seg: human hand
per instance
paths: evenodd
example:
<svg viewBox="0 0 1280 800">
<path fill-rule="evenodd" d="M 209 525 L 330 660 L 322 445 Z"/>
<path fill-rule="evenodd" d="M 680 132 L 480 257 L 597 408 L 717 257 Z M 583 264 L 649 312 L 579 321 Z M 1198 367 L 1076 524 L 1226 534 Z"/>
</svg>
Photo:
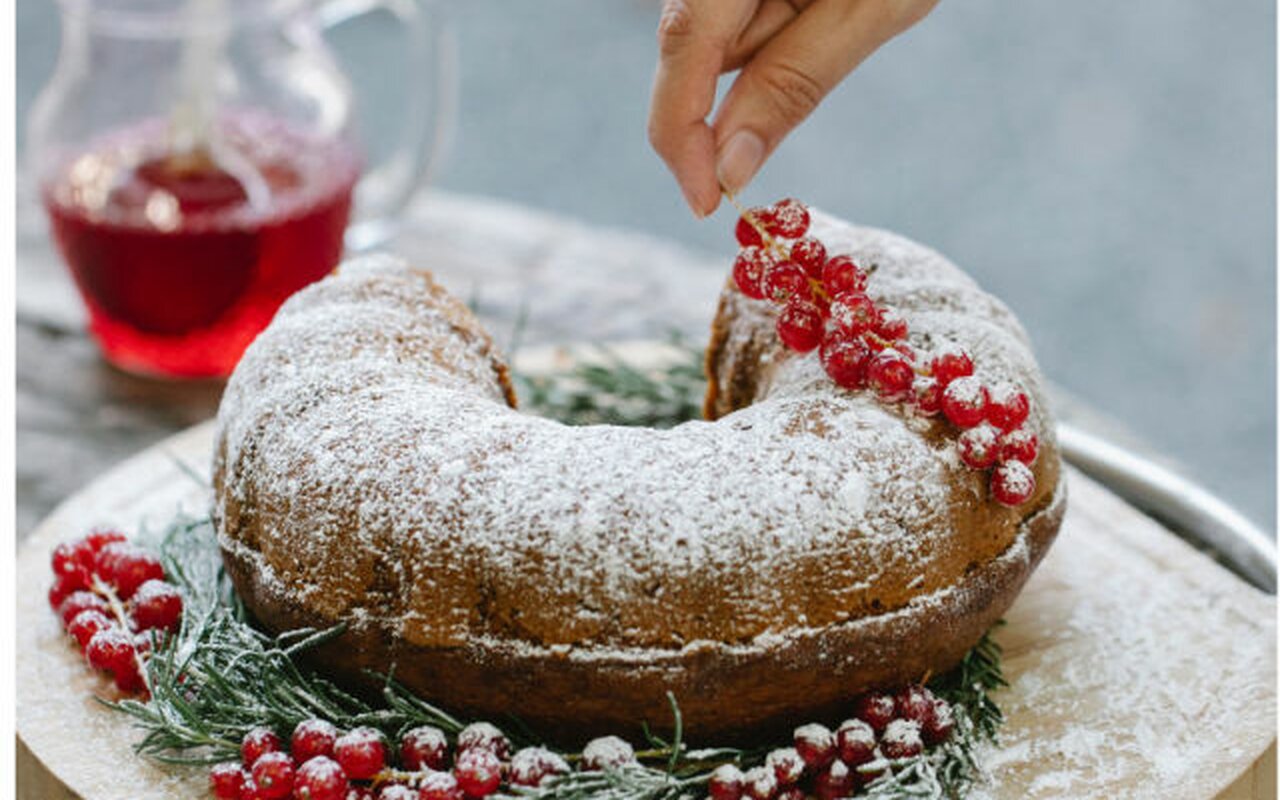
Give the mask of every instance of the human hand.
<svg viewBox="0 0 1280 800">
<path fill-rule="evenodd" d="M 786 135 L 807 117 L 831 89 L 882 44 L 923 18 L 938 0 L 666 0 L 658 32 L 660 56 L 651 103 L 648 129 L 651 143 L 673 173 L 691 209 L 701 218 L 717 208 L 722 188 L 734 194 L 744 187 Z M 742 69 L 709 125 L 719 75 L 737 69 Z"/>
</svg>

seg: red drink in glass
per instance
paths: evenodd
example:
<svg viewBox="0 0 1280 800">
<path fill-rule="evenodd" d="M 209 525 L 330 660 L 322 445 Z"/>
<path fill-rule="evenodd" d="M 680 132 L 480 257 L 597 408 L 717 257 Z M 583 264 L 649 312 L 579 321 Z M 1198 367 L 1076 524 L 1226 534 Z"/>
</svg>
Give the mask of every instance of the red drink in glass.
<svg viewBox="0 0 1280 800">
<path fill-rule="evenodd" d="M 87 305 L 92 330 L 108 360 L 130 372 L 180 377 L 224 377 L 290 294 L 329 273 L 338 262 L 360 164 L 354 149 L 346 142 L 317 141 L 263 115 L 242 114 L 223 118 L 215 145 L 179 154 L 169 151 L 164 123 L 149 123 L 111 136 L 76 158 L 44 184 L 43 195 L 54 238 Z"/>
</svg>

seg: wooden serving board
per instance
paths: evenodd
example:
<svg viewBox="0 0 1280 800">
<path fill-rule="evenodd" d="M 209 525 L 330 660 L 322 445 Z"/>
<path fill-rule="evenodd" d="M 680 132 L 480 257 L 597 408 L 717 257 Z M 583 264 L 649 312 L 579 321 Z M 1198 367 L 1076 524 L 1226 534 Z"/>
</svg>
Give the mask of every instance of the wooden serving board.
<svg viewBox="0 0 1280 800">
<path fill-rule="evenodd" d="M 981 754 L 991 778 L 975 795 L 984 798 L 1275 798 L 1276 599 L 1256 591 L 1081 474 L 1069 470 L 1069 510 L 1058 540 L 999 630 L 1010 687 L 996 695 L 1008 718 L 999 743 Z M 124 717 L 96 703 L 94 695 L 111 696 L 110 687 L 90 672 L 63 635 L 44 598 L 51 579 L 48 556 L 57 543 L 103 523 L 134 531 L 146 524 L 160 525 L 178 510 L 205 513 L 210 493 L 186 471 L 208 472 L 212 425 L 207 423 L 184 432 L 120 465 L 62 504 L 31 536 L 17 557 L 17 725 L 19 740 L 18 797 L 25 800 L 205 798 L 206 776 L 202 769 L 164 767 L 134 756 L 130 747 L 138 736 Z"/>
</svg>

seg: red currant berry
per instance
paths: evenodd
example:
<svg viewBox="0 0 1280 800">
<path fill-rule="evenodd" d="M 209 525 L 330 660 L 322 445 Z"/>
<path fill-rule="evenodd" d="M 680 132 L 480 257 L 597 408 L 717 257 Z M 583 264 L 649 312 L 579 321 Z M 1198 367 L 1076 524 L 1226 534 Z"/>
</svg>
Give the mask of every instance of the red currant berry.
<svg viewBox="0 0 1280 800">
<path fill-rule="evenodd" d="M 52 608 L 57 610 L 66 598 L 77 591 L 88 589 L 87 577 L 85 573 L 73 572 L 56 575 L 53 584 L 48 593 L 48 600 Z"/>
<path fill-rule="evenodd" d="M 860 696 L 854 703 L 854 717 L 868 723 L 877 734 L 882 733 L 886 727 L 896 714 L 895 702 L 892 696 L 878 692 L 870 692 Z"/>
<path fill-rule="evenodd" d="M 941 401 L 941 408 L 946 417 L 959 428 L 969 428 L 977 425 L 983 421 L 988 398 L 987 390 L 976 377 L 969 376 L 955 379 L 945 386 Z"/>
<path fill-rule="evenodd" d="M 778 791 L 778 785 L 776 775 L 772 769 L 762 766 L 756 766 L 744 772 L 743 785 L 744 796 L 753 800 L 774 800 Z"/>
<path fill-rule="evenodd" d="M 151 579 L 163 579 L 164 575 L 163 568 L 158 559 L 141 549 L 126 542 L 114 542 L 107 545 L 97 554 L 94 570 L 100 577 L 114 588 L 118 596 L 123 600 L 128 600 L 141 584 Z"/>
<path fill-rule="evenodd" d="M 869 762 L 873 759 L 876 742 L 875 732 L 869 724 L 861 720 L 851 719 L 842 723 L 836 731 L 837 748 L 840 760 L 848 766 L 853 767 Z"/>
<path fill-rule="evenodd" d="M 999 451 L 999 432 L 992 426 L 986 423 L 982 423 L 961 433 L 957 440 L 957 448 L 962 462 L 971 469 L 982 470 L 989 468 L 996 462 Z"/>
<path fill-rule="evenodd" d="M 85 648 L 85 656 L 90 666 L 98 670 L 112 672 L 131 669 L 136 657 L 136 651 L 132 636 L 128 633 L 114 626 L 99 630 L 89 640 Z"/>
<path fill-rule="evenodd" d="M 940 412 L 942 390 L 936 380 L 930 377 L 918 376 L 913 381 L 912 389 L 915 402 L 914 406 L 917 412 L 926 416 L 933 416 Z"/>
<path fill-rule="evenodd" d="M 787 198 L 774 204 L 770 210 L 771 219 L 766 228 L 772 235 L 793 240 L 802 236 L 808 231 L 810 224 L 810 216 L 808 208 L 798 200 L 791 198 Z"/>
<path fill-rule="evenodd" d="M 999 452 L 998 461 L 1019 461 L 1025 464 L 1030 465 L 1034 463 L 1038 454 L 1038 436 L 1023 427 L 1002 434 L 999 441 Z"/>
<path fill-rule="evenodd" d="M 293 762 L 288 754 L 276 751 L 263 754 L 253 764 L 251 772 L 259 794 L 266 800 L 281 800 L 290 796 L 293 790 L 295 774 Z"/>
<path fill-rule="evenodd" d="M 367 727 L 358 727 L 337 738 L 334 745 L 334 758 L 342 767 L 351 780 L 368 780 L 378 774 L 386 766 L 386 747 L 379 730 Z"/>
<path fill-rule="evenodd" d="M 375 792 L 371 785 L 354 785 L 349 788 L 346 796 L 343 800 L 377 800 Z M 459 790 L 456 797 L 449 800 L 463 800 L 463 796 Z M 419 794 L 425 799 L 426 794 Z"/>
<path fill-rule="evenodd" d="M 955 726 L 954 714 L 950 704 L 940 698 L 935 698 L 933 702 L 933 708 L 929 717 L 922 725 L 921 731 L 924 741 L 932 746 L 949 738 Z"/>
<path fill-rule="evenodd" d="M 476 722 L 466 726 L 457 736 L 457 751 L 461 752 L 475 748 L 487 749 L 497 755 L 500 760 L 505 760 L 509 756 L 511 747 L 510 742 L 504 734 L 495 726 L 487 722 Z"/>
<path fill-rule="evenodd" d="M 833 760 L 836 754 L 836 746 L 835 737 L 829 729 L 819 723 L 811 723 L 796 728 L 793 734 L 793 742 L 795 749 L 809 768 L 816 769 L 823 767 Z"/>
<path fill-rule="evenodd" d="M 788 347 L 799 352 L 807 352 L 816 348 L 822 339 L 823 327 L 823 318 L 819 309 L 813 303 L 802 301 L 794 301 L 787 304 L 777 318 L 776 327 L 780 339 Z"/>
<path fill-rule="evenodd" d="M 1027 501 L 1035 491 L 1036 484 L 1034 474 L 1027 465 L 1019 461 L 1007 461 L 998 465 L 992 473 L 991 480 L 991 489 L 993 497 L 1001 504 L 1011 507 L 1016 507 Z"/>
<path fill-rule="evenodd" d="M 833 297 L 830 308 L 830 316 L 838 329 L 851 336 L 857 336 L 874 329 L 880 320 L 880 311 L 872 300 L 865 294 L 858 292 L 847 292 Z"/>
<path fill-rule="evenodd" d="M 120 692 L 129 694 L 138 693 L 145 693 L 146 684 L 141 671 L 141 666 L 136 656 L 131 659 L 122 663 L 120 667 L 113 671 L 113 681 Z M 139 651 L 135 649 L 135 654 Z"/>
<path fill-rule="evenodd" d="M 406 785 L 398 784 L 390 784 L 382 787 L 377 797 L 377 800 L 421 800 L 421 795 L 419 791 Z"/>
<path fill-rule="evenodd" d="M 782 786 L 791 786 L 799 782 L 806 768 L 806 764 L 799 754 L 793 747 L 772 750 L 766 757 L 766 765 L 774 770 L 778 783 Z"/>
<path fill-rule="evenodd" d="M 421 800 L 462 800 L 465 796 L 455 775 L 449 772 L 428 772 L 425 776 L 420 778 L 418 783 Z"/>
<path fill-rule="evenodd" d="M 1027 395 L 1011 384 L 1003 383 L 991 389 L 989 402 L 986 411 L 987 420 L 997 428 L 1003 431 L 1009 431 L 1019 428 L 1029 415 L 1030 405 Z"/>
<path fill-rule="evenodd" d="M 775 794 L 775 800 L 804 800 L 807 796 L 805 790 L 800 786 L 791 786 L 783 787 Z"/>
<path fill-rule="evenodd" d="M 582 752 L 581 767 L 584 771 L 597 771 L 617 768 L 635 762 L 635 754 L 631 745 L 617 736 L 604 736 L 591 740 L 584 748 Z"/>
<path fill-rule="evenodd" d="M 944 388 L 952 381 L 958 378 L 967 377 L 973 375 L 973 363 L 968 354 L 962 350 L 950 350 L 939 354 L 933 360 L 931 366 L 931 373 L 935 380 Z"/>
<path fill-rule="evenodd" d="M 763 299 L 765 295 L 765 277 L 773 266 L 778 262 L 772 252 L 764 248 L 752 246 L 741 250 L 734 262 L 733 273 L 735 283 L 744 295 L 753 299 Z"/>
<path fill-rule="evenodd" d="M 856 390 L 862 388 L 866 381 L 866 369 L 871 357 L 870 350 L 862 339 L 828 335 L 823 342 L 820 354 L 820 360 L 828 376 L 838 385 L 845 389 Z"/>
<path fill-rule="evenodd" d="M 876 389 L 881 398 L 888 400 L 903 399 L 909 395 L 915 375 L 910 363 L 896 350 L 886 349 L 872 358 L 867 368 L 867 379 L 869 384 Z"/>
<path fill-rule="evenodd" d="M 800 267 L 792 261 L 783 261 L 772 266 L 765 275 L 764 286 L 766 297 L 776 302 L 782 303 L 794 298 L 806 300 L 811 300 L 813 292 L 808 278 Z"/>
<path fill-rule="evenodd" d="M 335 744 L 339 734 L 337 728 L 326 720 L 312 718 L 299 722 L 292 734 L 290 744 L 290 753 L 299 764 L 305 764 L 312 759 L 319 756 L 332 758 Z"/>
<path fill-rule="evenodd" d="M 923 725 L 932 713 L 935 699 L 931 691 L 919 684 L 909 684 L 898 691 L 895 697 L 895 704 L 897 715 L 901 718 Z"/>
<path fill-rule="evenodd" d="M 58 544 L 53 551 L 52 560 L 52 569 L 55 577 L 67 575 L 82 575 L 86 573 L 92 568 L 93 554 L 81 539 L 75 542 L 69 541 Z"/>
<path fill-rule="evenodd" d="M 298 800 L 344 800 L 350 787 L 349 781 L 342 767 L 334 760 L 324 755 L 315 755 L 304 761 L 297 771 L 294 781 L 294 797 Z M 415 792 L 414 800 L 418 800 Z M 294 752 L 295 759 L 298 754 Z"/>
<path fill-rule="evenodd" d="M 823 267 L 822 276 L 822 283 L 827 294 L 833 297 L 847 293 L 862 293 L 866 290 L 867 279 L 866 275 L 849 256 L 836 256 L 829 259 Z"/>
<path fill-rule="evenodd" d="M 455 760 L 453 772 L 459 786 L 464 794 L 472 798 L 486 797 L 496 791 L 501 781 L 502 773 L 502 765 L 498 757 L 492 751 L 481 748 L 473 748 L 459 753 Z"/>
<path fill-rule="evenodd" d="M 95 609 L 88 609 L 77 615 L 67 627 L 67 631 L 81 649 L 87 647 L 88 643 L 97 632 L 110 628 L 114 625 L 113 621 L 104 613 Z"/>
<path fill-rule="evenodd" d="M 97 595 L 89 591 L 83 590 L 77 590 L 68 595 L 58 607 L 58 612 L 65 628 L 81 611 L 96 610 L 109 615 L 111 610 L 107 602 Z"/>
<path fill-rule="evenodd" d="M 225 762 L 214 765 L 210 770 L 209 777 L 210 791 L 217 800 L 236 800 L 245 781 L 245 774 L 240 763 L 236 762 Z"/>
<path fill-rule="evenodd" d="M 425 725 L 408 730 L 402 737 L 400 751 L 402 765 L 408 770 L 417 771 L 426 768 L 440 771 L 447 767 L 449 758 L 447 739 L 443 731 L 433 726 Z"/>
<path fill-rule="evenodd" d="M 856 779 L 848 767 L 842 761 L 834 760 L 831 764 L 816 775 L 813 784 L 813 794 L 820 800 L 833 800 L 850 797 L 856 787 Z"/>
<path fill-rule="evenodd" d="M 150 579 L 139 586 L 132 599 L 132 615 L 136 628 L 140 630 L 176 630 L 180 623 L 183 606 L 182 598 L 176 587 L 162 580 Z"/>
<path fill-rule="evenodd" d="M 886 311 L 881 313 L 879 322 L 874 331 L 879 337 L 888 341 L 897 341 L 905 339 L 908 334 L 908 323 L 897 312 Z"/>
<path fill-rule="evenodd" d="M 732 764 L 722 764 L 713 771 L 709 777 L 707 786 L 709 796 L 714 800 L 741 800 L 744 788 L 744 777 L 742 771 L 736 766 Z"/>
<path fill-rule="evenodd" d="M 736 238 L 739 244 L 744 247 L 753 246 L 759 246 L 763 244 L 763 240 L 758 229 L 744 216 L 739 218 L 735 231 Z M 768 229 L 772 223 L 772 212 L 768 209 L 761 207 L 754 207 L 748 210 L 748 214 L 760 225 Z"/>
<path fill-rule="evenodd" d="M 570 773 L 570 768 L 566 761 L 559 755 L 543 747 L 526 747 L 516 752 L 512 758 L 509 769 L 509 782 L 516 786 L 537 787 L 550 778 Z"/>
<path fill-rule="evenodd" d="M 264 796 L 259 792 L 258 788 L 251 775 L 247 775 L 242 785 L 238 796 L 238 800 L 264 800 Z"/>
<path fill-rule="evenodd" d="M 790 251 L 790 258 L 802 268 L 808 276 L 816 280 L 821 280 L 824 266 L 826 262 L 826 250 L 823 244 L 815 238 L 805 237 L 792 244 Z"/>
<path fill-rule="evenodd" d="M 880 741 L 881 752 L 889 759 L 900 759 L 913 757 L 919 755 L 923 750 L 923 741 L 920 734 L 920 724 L 914 721 L 903 719 L 895 719 L 887 727 Z"/>
<path fill-rule="evenodd" d="M 270 728 L 258 727 L 247 732 L 242 739 L 241 746 L 242 761 L 246 767 L 251 767 L 259 758 L 268 753 L 277 752 L 281 749 L 281 740 Z"/>
</svg>

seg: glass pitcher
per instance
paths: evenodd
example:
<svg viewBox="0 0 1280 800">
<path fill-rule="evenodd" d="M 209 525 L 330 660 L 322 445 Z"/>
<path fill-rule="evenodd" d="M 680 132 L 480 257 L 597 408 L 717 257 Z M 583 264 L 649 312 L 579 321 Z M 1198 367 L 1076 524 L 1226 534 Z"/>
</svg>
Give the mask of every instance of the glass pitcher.
<svg viewBox="0 0 1280 800">
<path fill-rule="evenodd" d="M 62 44 L 55 73 L 39 96 L 29 117 L 26 168 L 49 218 L 50 232 L 87 306 L 91 329 L 108 360 L 127 371 L 177 377 L 213 377 L 227 374 L 287 296 L 332 271 L 346 243 L 359 248 L 381 240 L 428 174 L 442 136 L 453 86 L 448 40 L 435 7 L 425 0 L 61 0 Z M 374 165 L 366 162 L 357 137 L 351 88 L 325 45 L 325 31 L 379 9 L 393 15 L 405 31 L 407 74 L 387 77 L 405 88 L 394 152 Z"/>
</svg>

